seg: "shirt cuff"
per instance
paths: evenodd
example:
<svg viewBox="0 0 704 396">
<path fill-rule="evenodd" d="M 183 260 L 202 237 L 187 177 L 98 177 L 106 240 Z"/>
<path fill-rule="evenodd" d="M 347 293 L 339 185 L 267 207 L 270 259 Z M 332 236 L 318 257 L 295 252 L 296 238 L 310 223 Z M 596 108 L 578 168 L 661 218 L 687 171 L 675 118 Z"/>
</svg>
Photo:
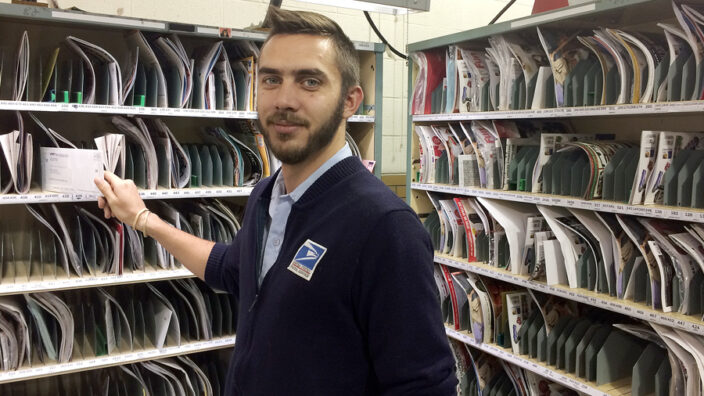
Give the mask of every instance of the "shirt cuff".
<svg viewBox="0 0 704 396">
<path fill-rule="evenodd" d="M 228 245 L 220 243 L 216 243 L 212 248 L 207 261 L 204 276 L 205 282 L 212 287 L 222 288 L 222 275 L 223 259 L 228 246 Z"/>
</svg>

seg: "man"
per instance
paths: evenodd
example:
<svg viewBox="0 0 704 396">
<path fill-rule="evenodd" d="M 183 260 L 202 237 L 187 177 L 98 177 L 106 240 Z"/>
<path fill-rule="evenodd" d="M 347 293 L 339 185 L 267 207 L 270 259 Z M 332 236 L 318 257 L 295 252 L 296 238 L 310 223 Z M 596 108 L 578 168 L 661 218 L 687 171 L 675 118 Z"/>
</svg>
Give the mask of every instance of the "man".
<svg viewBox="0 0 704 396">
<path fill-rule="evenodd" d="M 443 328 L 433 273 L 431 242 L 413 211 L 361 165 L 344 141 L 346 121 L 362 103 L 358 62 L 354 46 L 335 22 L 318 14 L 270 9 L 271 34 L 262 49 L 258 74 L 258 107 L 260 128 L 272 153 L 283 162 L 281 171 L 257 184 L 248 201 L 242 228 L 230 246 L 202 240 L 180 231 L 147 212 L 134 184 L 106 172 L 105 181 L 95 179 L 105 198 L 98 201 L 108 217 L 112 215 L 155 238 L 182 263 L 211 286 L 231 292 L 240 299 L 236 347 L 227 374 L 226 395 L 449 395 L 455 393 L 454 363 Z"/>
</svg>

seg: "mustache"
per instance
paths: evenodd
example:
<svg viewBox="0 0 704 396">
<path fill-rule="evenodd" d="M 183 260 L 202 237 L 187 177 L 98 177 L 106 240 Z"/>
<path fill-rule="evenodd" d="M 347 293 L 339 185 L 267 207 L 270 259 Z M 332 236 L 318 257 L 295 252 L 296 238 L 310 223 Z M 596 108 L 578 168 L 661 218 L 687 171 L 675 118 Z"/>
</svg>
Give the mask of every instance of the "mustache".
<svg viewBox="0 0 704 396">
<path fill-rule="evenodd" d="M 266 118 L 267 125 L 275 123 L 285 122 L 286 123 L 304 126 L 307 127 L 309 126 L 309 122 L 302 118 L 289 111 L 285 111 L 281 112 L 277 112 L 273 114 Z"/>
</svg>

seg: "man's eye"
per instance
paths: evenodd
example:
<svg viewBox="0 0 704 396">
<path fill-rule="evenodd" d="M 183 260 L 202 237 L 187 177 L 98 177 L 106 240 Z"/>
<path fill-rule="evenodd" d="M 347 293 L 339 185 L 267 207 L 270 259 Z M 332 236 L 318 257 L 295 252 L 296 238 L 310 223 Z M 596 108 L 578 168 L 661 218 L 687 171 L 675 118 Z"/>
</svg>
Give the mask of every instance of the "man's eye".
<svg viewBox="0 0 704 396">
<path fill-rule="evenodd" d="M 307 79 L 303 81 L 303 85 L 308 88 L 314 88 L 319 86 L 321 82 L 315 79 Z"/>
<path fill-rule="evenodd" d="M 264 84 L 268 84 L 271 85 L 276 84 L 278 83 L 278 79 L 274 77 L 266 77 L 262 80 Z"/>
</svg>

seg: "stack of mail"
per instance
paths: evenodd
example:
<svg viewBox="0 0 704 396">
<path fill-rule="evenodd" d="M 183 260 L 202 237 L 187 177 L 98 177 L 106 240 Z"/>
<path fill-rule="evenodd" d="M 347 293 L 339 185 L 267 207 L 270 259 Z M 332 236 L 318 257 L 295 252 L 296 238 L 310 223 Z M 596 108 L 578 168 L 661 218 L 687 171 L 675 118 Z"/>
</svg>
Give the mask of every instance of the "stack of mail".
<svg viewBox="0 0 704 396">
<path fill-rule="evenodd" d="M 519 394 L 540 394 L 545 388 L 557 394 L 571 394 L 571 390 L 563 385 L 553 382 L 547 378 L 491 355 L 454 339 L 448 339 L 456 362 L 456 372 L 459 382 L 458 387 L 460 396 L 466 396 L 480 394 L 494 394 L 498 395 Z"/>
<path fill-rule="evenodd" d="M 82 289 L 64 292 L 47 292 L 0 298 L 0 328 L 2 328 L 0 348 L 3 358 L 2 370 L 6 370 L 79 360 L 140 350 L 161 349 L 167 346 L 178 346 L 188 342 L 209 340 L 234 334 L 236 323 L 236 307 L 230 295 L 213 291 L 201 282 L 193 279 L 179 280 L 111 288 Z"/>
<path fill-rule="evenodd" d="M 184 355 L 80 372 L 76 373 L 52 376 L 0 385 L 0 393 L 18 396 L 30 396 L 54 394 L 60 389 L 71 394 L 108 395 L 189 395 L 220 396 L 224 388 L 225 378 L 222 368 L 226 361 L 224 354 L 219 351 L 212 351 L 203 353 Z"/>
<path fill-rule="evenodd" d="M 643 303 L 657 310 L 702 316 L 704 308 L 698 297 L 704 287 L 704 227 L 695 223 L 691 224 L 561 207 L 528 204 L 483 198 L 453 197 L 428 192 L 430 200 L 436 209 L 425 218 L 424 225 L 431 235 L 436 252 L 473 261 L 484 261 L 490 265 L 552 284 L 559 284 L 606 294 L 622 299 Z"/>
<path fill-rule="evenodd" d="M 471 273 L 459 271 L 451 273 L 441 264 L 436 270 L 436 278 L 443 302 L 443 308 L 447 307 L 446 323 L 458 330 L 466 331 L 479 343 L 492 343 L 500 347 L 511 347 L 514 354 L 532 358 L 556 370 L 562 370 L 582 379 L 606 387 L 633 394 L 693 394 L 684 392 L 700 385 L 695 381 L 687 380 L 693 375 L 699 379 L 699 369 L 695 362 L 701 358 L 702 349 L 697 337 L 689 333 L 654 324 L 647 326 L 604 322 L 603 317 L 595 319 L 574 302 L 528 290 L 499 291 Z M 537 389 L 539 379 L 503 361 L 451 340 L 451 346 L 457 362 L 457 373 L 462 390 L 460 394 L 468 395 L 489 391 L 510 394 L 518 389 Z M 486 284 L 488 296 L 486 304 L 476 297 L 476 281 Z M 505 338 L 486 339 L 485 330 L 500 328 L 506 330 Z M 457 318 L 466 317 L 474 324 L 468 327 L 458 326 Z M 496 316 L 481 315 L 485 309 L 504 311 Z M 482 316 L 488 321 L 477 327 L 475 320 Z M 454 294 L 442 293 L 442 290 L 454 290 Z M 444 278 L 439 273 L 450 275 Z M 472 284 L 466 279 L 475 279 Z"/>
<path fill-rule="evenodd" d="M 189 42 L 185 46 L 177 35 L 148 34 L 138 31 L 130 31 L 125 34 L 126 51 L 112 53 L 105 48 L 112 48 L 111 43 L 96 43 L 83 37 L 67 36 L 63 42 L 52 50 L 37 55 L 41 66 L 30 71 L 30 39 L 26 30 L 18 40 L 12 79 L 5 79 L 13 84 L 2 90 L 14 101 L 25 100 L 64 103 L 95 104 L 119 106 L 140 106 L 254 111 L 256 100 L 256 72 L 259 49 L 253 42 L 245 41 L 225 44 L 220 41 L 203 45 L 194 44 L 192 49 Z"/>
<path fill-rule="evenodd" d="M 182 266 L 155 239 L 144 236 L 129 225 L 111 219 L 105 220 L 97 211 L 95 205 L 46 204 L 25 205 L 27 212 L 14 210 L 3 215 L 9 220 L 0 232 L 0 284 L 60 280 L 74 277 L 116 275 L 138 271 L 172 270 Z M 175 227 L 205 239 L 223 243 L 231 243 L 240 228 L 241 209 L 216 199 L 196 202 L 186 201 L 173 205 L 158 201 L 148 201 L 150 209 Z"/>
</svg>

